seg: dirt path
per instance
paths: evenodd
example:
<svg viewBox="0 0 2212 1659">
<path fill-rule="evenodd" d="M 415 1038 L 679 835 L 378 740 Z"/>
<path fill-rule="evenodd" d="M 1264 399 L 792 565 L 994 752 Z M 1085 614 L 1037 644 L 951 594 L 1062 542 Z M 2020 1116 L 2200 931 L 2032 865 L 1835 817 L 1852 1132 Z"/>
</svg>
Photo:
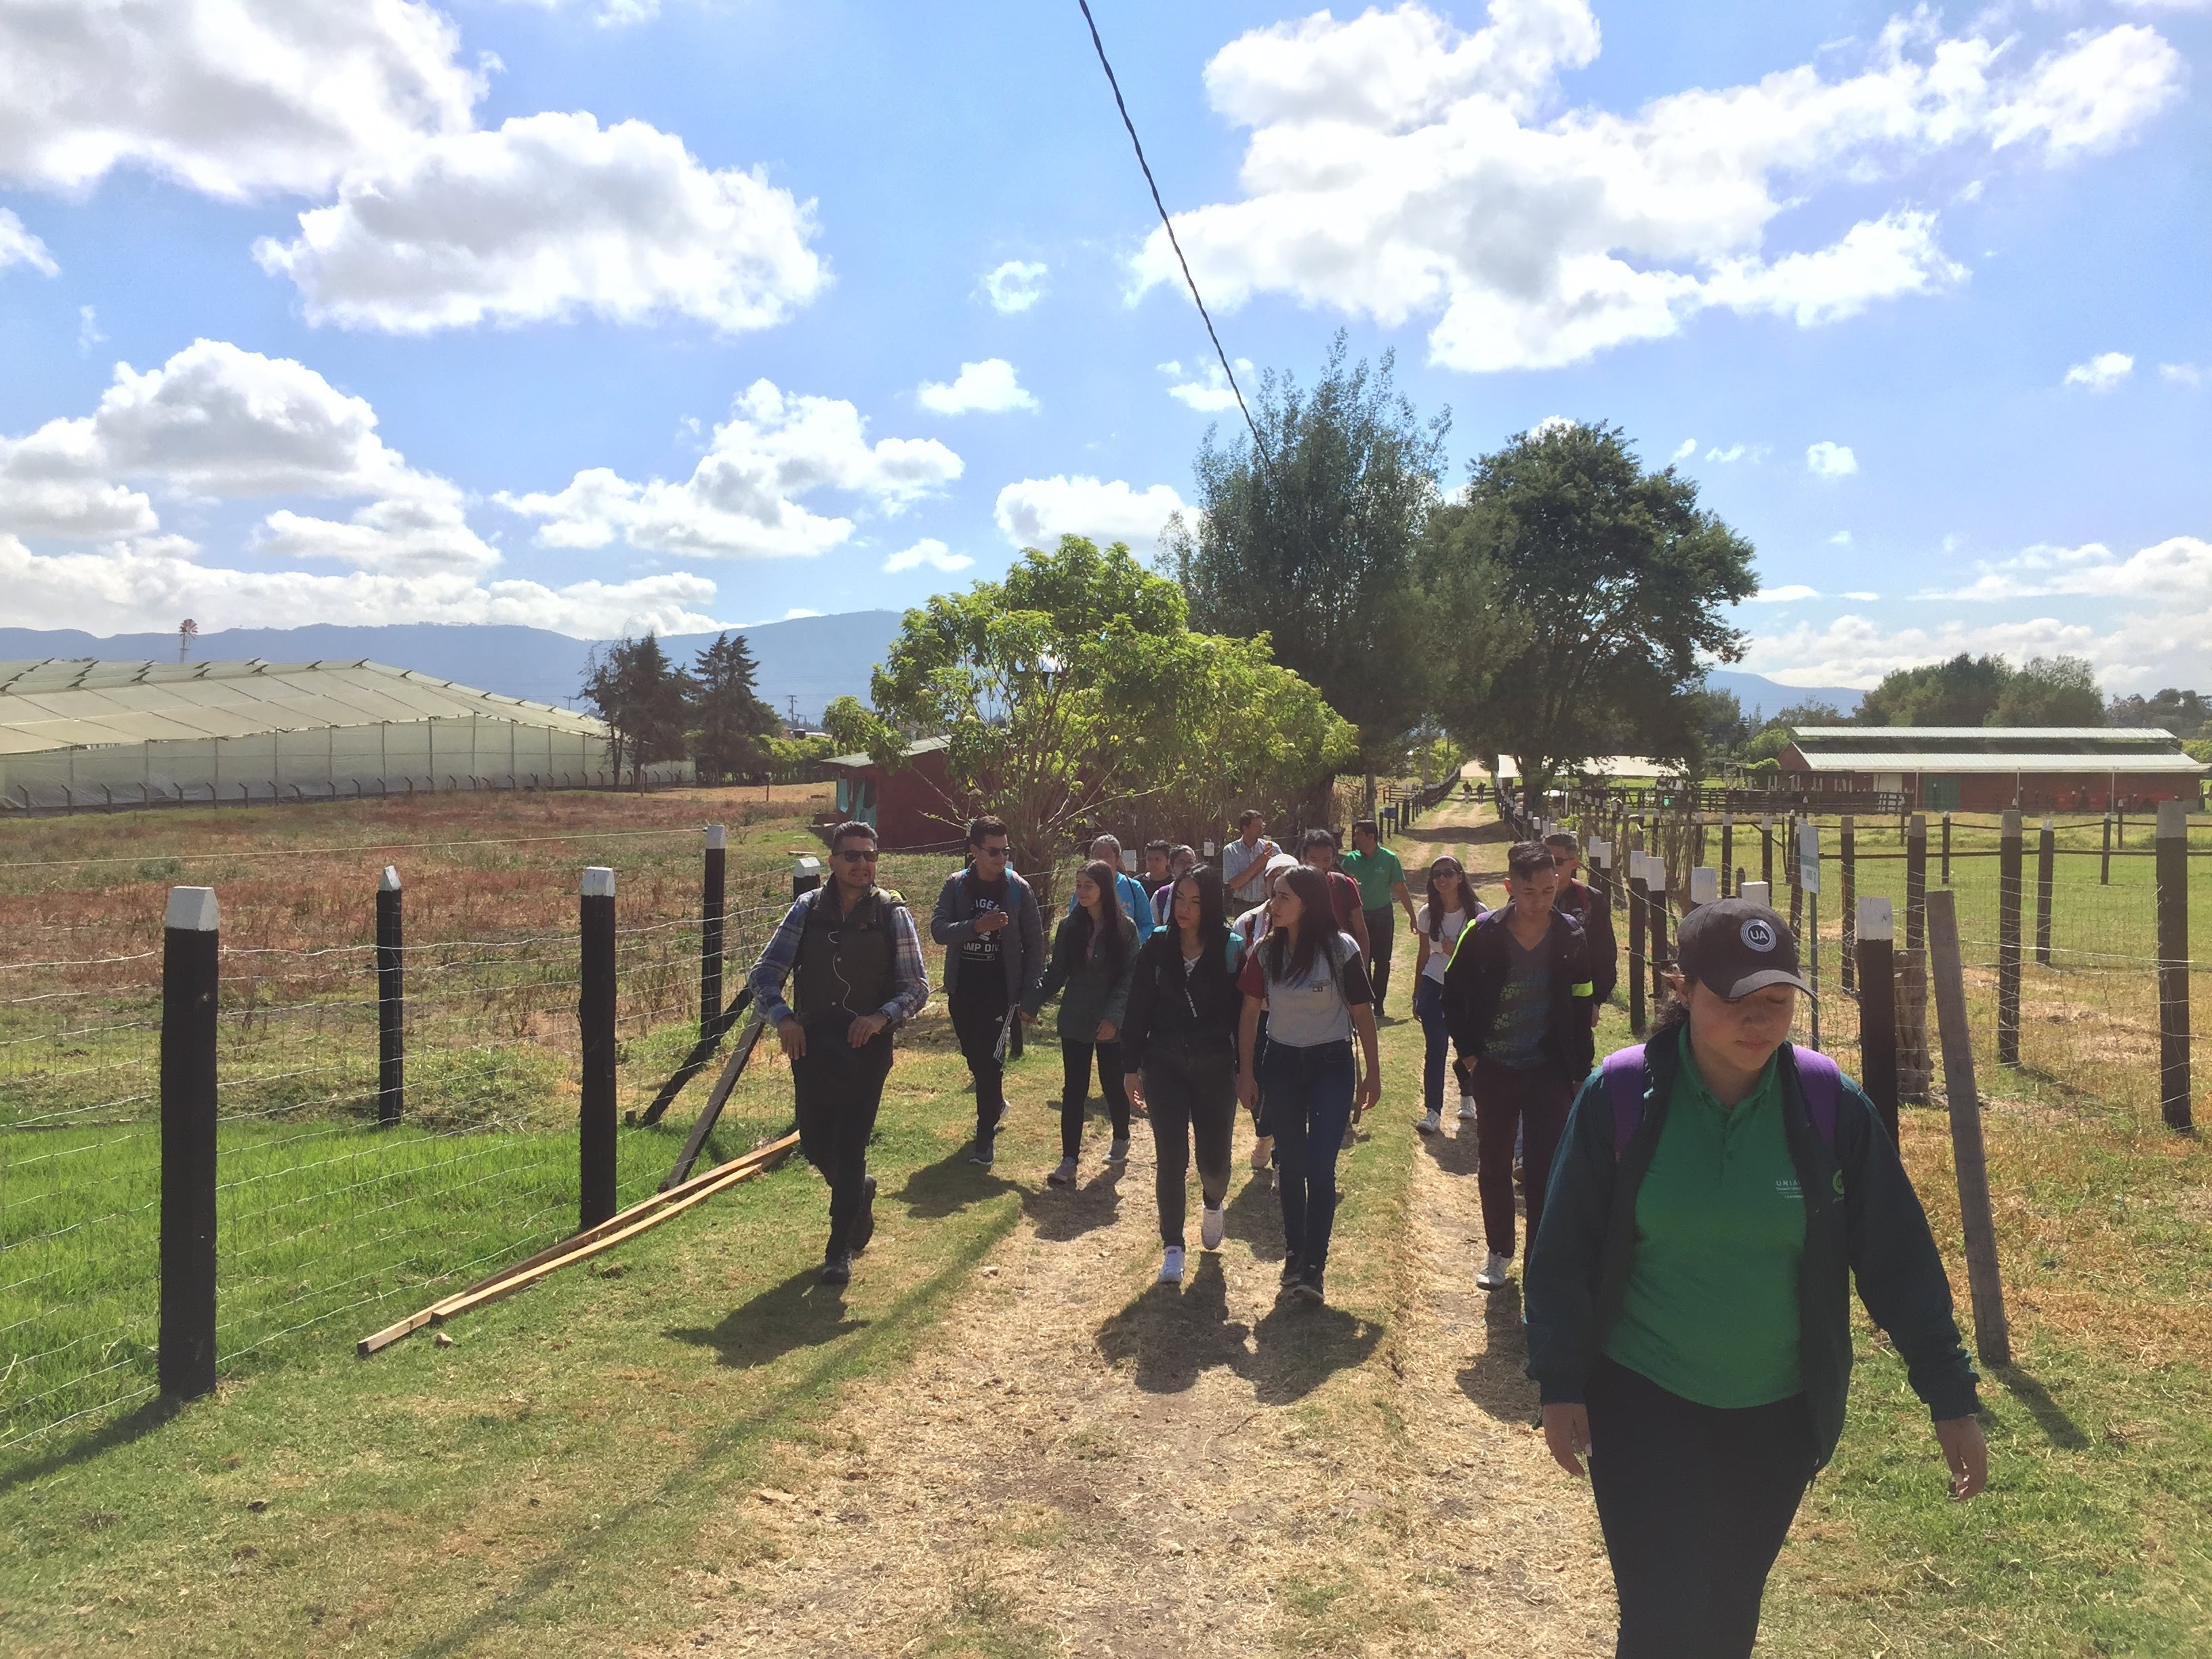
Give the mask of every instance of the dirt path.
<svg viewBox="0 0 2212 1659">
<path fill-rule="evenodd" d="M 1024 1186 L 1024 1213 L 914 1364 L 844 1407 L 775 1486 L 730 1496 L 761 1541 L 762 1562 L 702 1573 L 696 1635 L 671 1650 L 735 1655 L 1180 1655 L 1253 1649 L 1296 1653 L 1597 1655 L 1610 1650 L 1611 1596 L 1586 1496 L 1556 1474 L 1530 1425 L 1535 1395 L 1522 1376 L 1518 1292 L 1480 1293 L 1471 1138 L 1414 1147 L 1419 1032 L 1408 1021 L 1386 1032 L 1386 1099 L 1347 1190 L 1327 1310 L 1277 1307 L 1280 1225 L 1270 1184 L 1251 1176 L 1240 1138 L 1224 1250 L 1198 1252 L 1181 1290 L 1152 1283 L 1159 1262 L 1149 1134 L 1141 1122 L 1127 1172 L 1101 1174 L 1091 1142 L 1079 1191 L 1054 1192 L 1003 1146 L 999 1174 Z"/>
</svg>

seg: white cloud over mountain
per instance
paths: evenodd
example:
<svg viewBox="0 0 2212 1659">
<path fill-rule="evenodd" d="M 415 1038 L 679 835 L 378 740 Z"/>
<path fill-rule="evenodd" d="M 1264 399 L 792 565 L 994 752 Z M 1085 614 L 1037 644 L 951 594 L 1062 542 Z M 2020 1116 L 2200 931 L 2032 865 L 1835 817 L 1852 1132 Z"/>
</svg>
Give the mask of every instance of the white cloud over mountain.
<svg viewBox="0 0 2212 1659">
<path fill-rule="evenodd" d="M 1213 106 L 1250 133 L 1241 173 L 1243 198 L 1177 215 L 1175 227 L 1208 296 L 1225 308 L 1266 292 L 1371 318 L 1387 328 L 1429 316 L 1431 360 L 1468 371 L 1555 367 L 1632 340 L 1668 337 L 1706 307 L 1779 315 L 1806 327 L 1848 317 L 1880 301 L 1949 287 L 1966 274 L 1938 245 L 1936 216 L 1903 202 L 1853 225 L 1826 246 L 1770 253 L 1768 232 L 1785 210 L 1849 188 L 1855 195 L 1947 149 L 2018 149 L 2051 164 L 2128 141 L 2179 92 L 2182 59 L 2156 30 L 2138 23 L 2080 32 L 2031 64 L 1980 34 L 1946 36 L 1925 11 L 1892 21 L 1856 72 L 1833 76 L 1805 64 L 1749 84 L 1672 94 L 1626 117 L 1591 106 L 1563 108 L 1558 77 L 1596 58 L 1601 33 L 1585 0 L 1493 0 L 1486 26 L 1470 34 L 1419 3 L 1340 21 L 1327 12 L 1246 33 L 1216 53 L 1205 75 Z M 1139 291 L 1177 276 L 1164 232 L 1152 231 L 1133 266 Z"/>
<path fill-rule="evenodd" d="M 1014 367 L 1004 358 L 991 358 L 977 362 L 963 362 L 957 377 L 951 383 L 925 382 L 916 389 L 917 400 L 924 409 L 944 415 L 1036 410 L 1037 399 L 1020 386 Z"/>
<path fill-rule="evenodd" d="M 1159 483 L 1140 491 L 1121 480 L 1105 482 L 1092 477 L 1057 475 L 1048 478 L 1024 480 L 1004 486 L 997 499 L 995 514 L 1000 530 L 1016 546 L 1052 549 L 1063 533 L 1084 536 L 1102 545 L 1122 541 L 1140 555 L 1151 555 L 1170 514 L 1188 509 L 1171 486 Z"/>
</svg>

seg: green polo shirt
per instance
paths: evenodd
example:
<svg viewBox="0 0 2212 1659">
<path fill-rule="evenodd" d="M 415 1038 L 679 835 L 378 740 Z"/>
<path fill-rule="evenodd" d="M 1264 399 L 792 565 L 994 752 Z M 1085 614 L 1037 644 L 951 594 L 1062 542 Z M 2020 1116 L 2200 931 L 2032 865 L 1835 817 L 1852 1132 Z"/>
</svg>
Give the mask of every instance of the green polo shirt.
<svg viewBox="0 0 2212 1659">
<path fill-rule="evenodd" d="M 1701 1080 L 1685 1029 L 1680 1036 L 1681 1059 L 1663 1127 L 1637 1199 L 1635 1248 L 1621 1309 L 1605 1346 L 1609 1358 L 1686 1399 L 1717 1408 L 1741 1408 L 1769 1403 L 1803 1391 L 1800 1357 L 1799 1267 L 1804 1247 L 1805 1207 L 1787 1142 L 1777 1062 L 1771 1059 L 1753 1094 L 1732 1109 L 1722 1106 Z"/>
<path fill-rule="evenodd" d="M 1354 849 L 1340 856 L 1338 865 L 1344 873 L 1352 878 L 1360 887 L 1362 908 L 1367 910 L 1385 909 L 1395 903 L 1395 887 L 1407 879 L 1401 862 L 1395 853 L 1379 844 L 1371 856 Z"/>
</svg>

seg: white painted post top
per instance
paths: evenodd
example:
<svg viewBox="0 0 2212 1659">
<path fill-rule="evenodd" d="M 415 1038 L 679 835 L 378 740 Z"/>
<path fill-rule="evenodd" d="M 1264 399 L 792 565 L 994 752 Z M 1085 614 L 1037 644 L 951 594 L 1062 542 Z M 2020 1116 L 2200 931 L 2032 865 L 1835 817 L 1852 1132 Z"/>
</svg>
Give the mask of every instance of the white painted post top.
<svg viewBox="0 0 2212 1659">
<path fill-rule="evenodd" d="M 380 878 L 379 890 L 384 892 L 397 892 L 402 890 L 401 878 L 395 866 L 386 865 Z"/>
<path fill-rule="evenodd" d="M 1646 854 L 1646 885 L 1649 891 L 1654 894 L 1664 894 L 1668 890 L 1668 872 L 1664 859 L 1656 854 Z"/>
<path fill-rule="evenodd" d="M 1697 866 L 1690 872 L 1690 900 L 1692 904 L 1700 905 L 1717 902 L 1719 896 L 1717 872 L 1707 866 Z"/>
<path fill-rule="evenodd" d="M 213 888 L 178 886 L 171 889 L 165 914 L 165 928 L 171 930 L 213 933 L 219 930 L 219 908 L 216 891 Z"/>
<path fill-rule="evenodd" d="M 1916 813 L 1911 816 L 1910 823 L 1910 833 L 1924 838 L 1927 830 L 1927 818 L 1925 813 Z"/>
<path fill-rule="evenodd" d="M 2160 802 L 2157 808 L 2155 835 L 2159 839 L 2185 839 L 2187 832 L 2186 804 L 2179 799 Z"/>
<path fill-rule="evenodd" d="M 2043 818 L 2041 824 L 2041 830 L 2045 832 L 2051 832 L 2055 830 L 2055 818 L 2047 816 Z"/>
<path fill-rule="evenodd" d="M 1762 881 L 1747 880 L 1743 884 L 1740 896 L 1747 902 L 1768 908 L 1771 907 L 1771 884 Z"/>
<path fill-rule="evenodd" d="M 2001 836 L 2020 836 L 2022 833 L 2022 816 L 2020 811 L 2014 809 L 2003 811 L 2001 819 Z"/>
<path fill-rule="evenodd" d="M 794 860 L 793 873 L 795 877 L 819 876 L 822 869 L 821 860 L 811 854 L 802 854 Z"/>
<path fill-rule="evenodd" d="M 1202 849 L 1204 858 L 1212 859 L 1217 855 L 1217 844 L 1212 841 L 1209 840 L 1203 842 Z"/>
<path fill-rule="evenodd" d="M 1761 815 L 1760 824 L 1763 830 L 1771 830 L 1774 821 L 1771 814 Z"/>
<path fill-rule="evenodd" d="M 711 851 L 725 850 L 726 847 L 726 829 L 723 824 L 714 823 L 707 826 L 705 831 L 705 849 Z"/>
<path fill-rule="evenodd" d="M 1734 817 L 1732 810 L 1724 810 L 1722 815 L 1722 823 L 1725 826 L 1732 827 L 1734 823 Z"/>
<path fill-rule="evenodd" d="M 581 896 L 613 898 L 615 893 L 615 872 L 611 868 L 604 866 L 590 866 L 582 872 Z"/>
<path fill-rule="evenodd" d="M 1589 843 L 1587 848 L 1592 863 L 1600 868 L 1609 868 L 1611 861 L 1611 847 L 1608 841 L 1594 837 Z"/>
<path fill-rule="evenodd" d="M 1861 896 L 1856 902 L 1856 936 L 1859 940 L 1891 941 L 1894 936 L 1893 904 L 1889 897 L 1876 896 Z"/>
</svg>

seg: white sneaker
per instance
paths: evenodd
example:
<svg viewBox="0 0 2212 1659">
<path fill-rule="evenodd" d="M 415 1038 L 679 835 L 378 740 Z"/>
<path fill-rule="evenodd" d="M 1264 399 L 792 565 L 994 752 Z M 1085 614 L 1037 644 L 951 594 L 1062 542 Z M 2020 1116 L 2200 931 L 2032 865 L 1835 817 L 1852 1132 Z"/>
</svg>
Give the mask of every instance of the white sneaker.
<svg viewBox="0 0 2212 1659">
<path fill-rule="evenodd" d="M 1250 1160 L 1250 1168 L 1256 1172 L 1264 1172 L 1271 1169 L 1273 1140 L 1271 1136 L 1255 1137 Z"/>
<path fill-rule="evenodd" d="M 1472 1095 L 1462 1095 L 1457 1115 L 1460 1122 L 1473 1123 L 1477 1116 L 1475 1102 Z"/>
<path fill-rule="evenodd" d="M 1200 1234 L 1202 1249 L 1217 1251 L 1222 1245 L 1225 1234 L 1225 1216 L 1223 1208 L 1205 1206 L 1202 1209 Z"/>
<path fill-rule="evenodd" d="M 1430 1111 L 1417 1120 L 1415 1126 L 1418 1131 L 1425 1135 L 1432 1135 L 1440 1133 L 1442 1127 L 1441 1111 Z"/>
<path fill-rule="evenodd" d="M 1494 1251 L 1488 1254 L 1485 1266 L 1476 1277 L 1477 1286 L 1486 1291 L 1495 1291 L 1502 1288 L 1508 1283 L 1510 1259 Z"/>
<path fill-rule="evenodd" d="M 1107 1161 L 1112 1164 L 1121 1164 L 1127 1162 L 1131 1141 L 1124 1137 L 1114 1139 L 1110 1144 Z"/>
<path fill-rule="evenodd" d="M 1184 1274 L 1185 1250 L 1182 1245 L 1171 1245 L 1165 1248 L 1163 1264 L 1158 1279 L 1159 1283 L 1180 1285 Z"/>
<path fill-rule="evenodd" d="M 1078 1166 L 1077 1159 L 1073 1156 L 1064 1158 L 1060 1164 L 1048 1176 L 1048 1181 L 1052 1184 L 1064 1186 L 1073 1186 L 1077 1176 Z"/>
</svg>

